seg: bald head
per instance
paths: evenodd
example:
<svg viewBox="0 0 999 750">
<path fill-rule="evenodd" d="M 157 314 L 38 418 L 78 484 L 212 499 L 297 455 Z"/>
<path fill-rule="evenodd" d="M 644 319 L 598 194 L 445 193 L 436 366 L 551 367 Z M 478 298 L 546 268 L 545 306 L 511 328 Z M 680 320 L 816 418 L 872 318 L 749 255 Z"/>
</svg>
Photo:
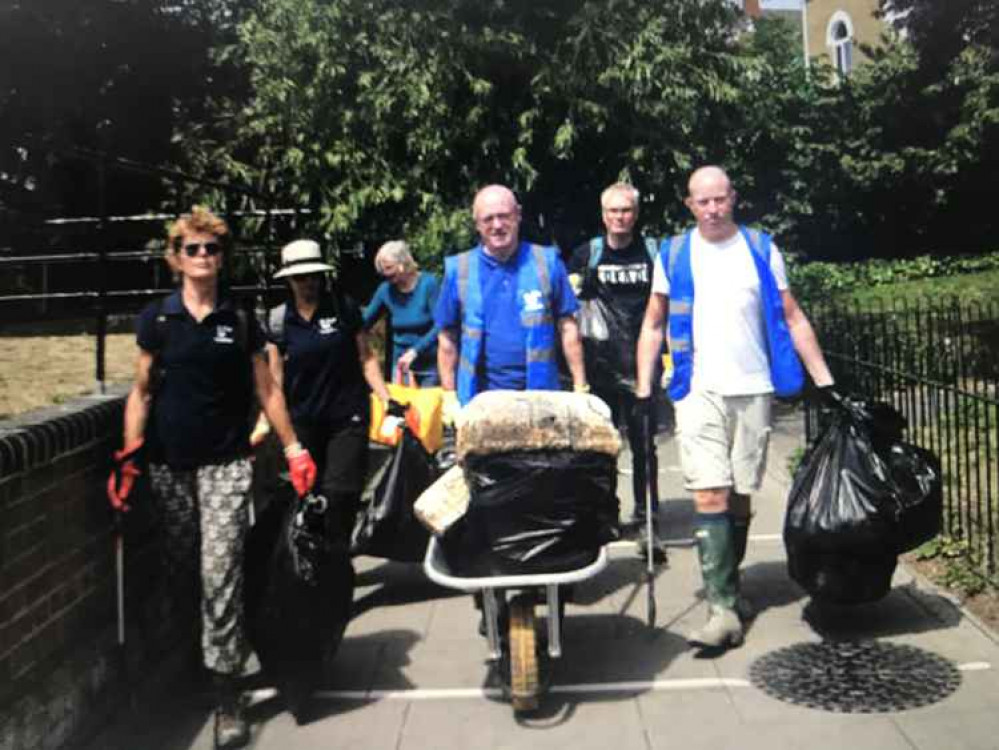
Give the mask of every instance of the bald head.
<svg viewBox="0 0 999 750">
<path fill-rule="evenodd" d="M 500 185 L 490 185 L 478 191 L 473 202 L 472 212 L 482 244 L 487 253 L 502 260 L 511 256 L 519 244 L 519 229 L 521 217 L 521 209 L 512 191 L 507 187 Z"/>
<path fill-rule="evenodd" d="M 688 183 L 688 196 L 684 202 L 695 217 L 700 234 L 710 242 L 721 242 L 734 235 L 738 231 L 733 216 L 736 194 L 725 171 L 718 166 L 706 166 L 696 170 L 691 176 Z"/>
</svg>

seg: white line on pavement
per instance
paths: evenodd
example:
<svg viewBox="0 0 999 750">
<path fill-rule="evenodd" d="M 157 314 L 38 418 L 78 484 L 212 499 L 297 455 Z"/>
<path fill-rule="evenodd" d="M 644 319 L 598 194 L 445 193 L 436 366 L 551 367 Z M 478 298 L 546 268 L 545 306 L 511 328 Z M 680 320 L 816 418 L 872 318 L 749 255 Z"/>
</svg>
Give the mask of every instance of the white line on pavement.
<svg viewBox="0 0 999 750">
<path fill-rule="evenodd" d="M 783 542 L 783 537 L 779 534 L 760 534 L 750 536 L 749 541 L 755 543 L 764 543 Z M 675 546 L 682 547 L 694 545 L 694 538 L 668 538 L 663 541 L 669 546 Z M 611 542 L 607 546 L 612 549 L 635 548 L 639 542 L 632 540 L 620 540 Z"/>
<path fill-rule="evenodd" d="M 737 678 L 688 678 L 684 679 L 567 684 L 550 686 L 549 692 L 556 694 L 595 694 L 653 692 L 672 692 L 729 688 L 747 688 L 752 686 L 748 680 Z M 423 701 L 466 699 L 501 698 L 503 693 L 500 688 L 420 688 L 397 690 L 318 690 L 312 695 L 318 699 L 366 701 L 385 700 Z M 273 688 L 261 688 L 250 692 L 251 702 L 256 703 L 275 697 L 278 692 Z M 957 666 L 960 671 L 965 672 L 989 670 L 993 666 L 988 662 L 970 662 Z"/>
</svg>

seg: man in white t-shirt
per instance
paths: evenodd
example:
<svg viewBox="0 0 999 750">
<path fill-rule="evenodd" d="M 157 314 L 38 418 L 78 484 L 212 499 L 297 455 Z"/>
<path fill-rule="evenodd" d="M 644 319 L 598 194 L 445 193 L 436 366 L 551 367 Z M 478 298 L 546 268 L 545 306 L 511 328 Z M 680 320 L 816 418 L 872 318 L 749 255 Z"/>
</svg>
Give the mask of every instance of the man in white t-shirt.
<svg viewBox="0 0 999 750">
<path fill-rule="evenodd" d="M 813 329 L 788 288 L 783 256 L 766 235 L 746 230 L 732 220 L 736 194 L 724 170 L 711 165 L 696 170 L 690 178 L 686 203 L 698 224 L 690 233 L 666 243 L 655 263 L 651 293 L 638 343 L 636 399 L 649 404 L 655 363 L 661 351 L 668 311 L 676 320 L 669 324 L 675 372 L 669 389 L 675 403 L 680 456 L 686 485 L 693 493 L 696 513 L 695 532 L 709 614 L 706 625 L 688 636 L 689 643 L 710 649 L 741 645 L 743 638 L 742 620 L 752 615 L 740 596 L 738 569 L 745 552 L 750 516 L 750 494 L 759 488 L 765 467 L 775 380 L 784 379 L 770 359 L 772 329 L 783 326 L 767 325 L 766 303 L 783 318 L 794 349 L 818 388 L 831 389 L 833 381 Z M 792 365 L 800 377 L 800 366 L 792 354 Z M 675 299 L 670 306 L 671 283 Z"/>
</svg>

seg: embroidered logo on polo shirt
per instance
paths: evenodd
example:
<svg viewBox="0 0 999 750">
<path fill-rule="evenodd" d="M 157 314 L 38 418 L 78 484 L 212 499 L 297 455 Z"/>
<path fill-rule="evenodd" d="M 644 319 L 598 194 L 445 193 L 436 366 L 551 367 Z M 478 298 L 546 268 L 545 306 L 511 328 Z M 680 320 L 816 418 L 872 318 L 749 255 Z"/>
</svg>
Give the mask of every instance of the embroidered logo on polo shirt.
<svg viewBox="0 0 999 750">
<path fill-rule="evenodd" d="M 338 317 L 332 317 L 318 318 L 319 333 L 322 335 L 327 335 L 336 331 L 337 329 L 336 325 L 338 321 Z"/>
<path fill-rule="evenodd" d="M 539 312 L 544 310 L 543 295 L 540 290 L 532 290 L 523 293 L 524 304 L 524 312 Z"/>
<path fill-rule="evenodd" d="M 234 331 L 234 327 L 229 325 L 217 324 L 214 342 L 228 344 L 234 343 L 233 333 Z"/>
</svg>

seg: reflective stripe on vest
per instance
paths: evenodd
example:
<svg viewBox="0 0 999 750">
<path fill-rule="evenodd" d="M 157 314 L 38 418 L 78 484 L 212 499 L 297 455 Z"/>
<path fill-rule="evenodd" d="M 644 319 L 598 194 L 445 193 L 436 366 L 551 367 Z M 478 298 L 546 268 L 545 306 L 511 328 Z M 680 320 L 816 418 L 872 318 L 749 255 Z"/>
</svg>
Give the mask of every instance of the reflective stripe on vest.
<svg viewBox="0 0 999 750">
<path fill-rule="evenodd" d="M 525 333 L 527 390 L 557 390 L 559 386 L 555 352 L 555 330 L 552 303 L 551 273 L 555 262 L 555 248 L 521 243 L 516 260 L 517 266 L 517 295 L 521 327 Z M 484 329 L 484 314 L 480 280 L 481 266 L 478 247 L 446 260 L 446 265 L 453 264 L 456 270 L 457 289 L 462 311 L 461 337 L 456 389 L 459 403 L 465 405 L 480 389 L 478 367 L 482 357 L 482 340 Z M 525 299 L 538 299 L 538 294 L 546 307 L 541 310 L 524 310 Z"/>
<path fill-rule="evenodd" d="M 694 288 L 690 254 L 691 232 L 662 241 L 660 248 L 660 258 L 670 283 L 669 312 L 669 343 L 673 366 L 673 373 L 667 390 L 670 398 L 675 402 L 681 400 L 689 393 L 693 367 L 693 332 L 692 328 Z M 777 397 L 786 397 L 798 394 L 804 385 L 804 374 L 787 327 L 781 296 L 770 268 L 770 235 L 740 225 L 739 230 L 750 249 L 759 280 L 767 341 L 771 380 Z"/>
</svg>

